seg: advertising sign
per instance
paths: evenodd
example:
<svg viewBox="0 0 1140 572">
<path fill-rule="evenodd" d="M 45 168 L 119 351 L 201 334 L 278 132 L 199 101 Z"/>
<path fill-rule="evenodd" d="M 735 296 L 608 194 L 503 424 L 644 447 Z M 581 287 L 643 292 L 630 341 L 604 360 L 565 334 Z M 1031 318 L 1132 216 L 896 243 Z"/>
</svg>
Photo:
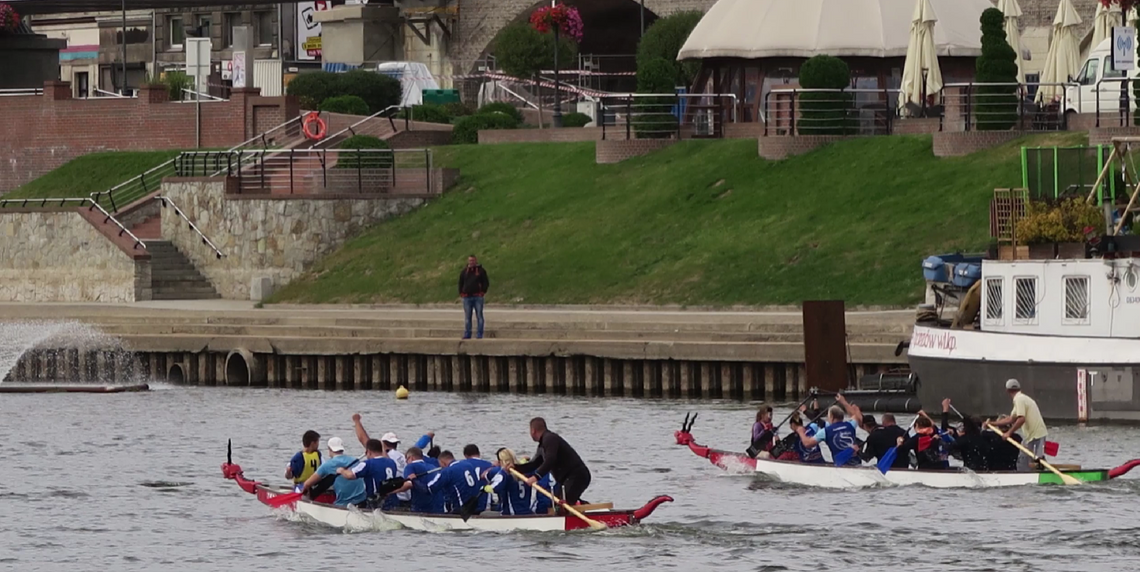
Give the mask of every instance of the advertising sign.
<svg viewBox="0 0 1140 572">
<path fill-rule="evenodd" d="M 328 10 L 332 7 L 330 0 L 318 0 L 314 1 L 302 1 L 297 4 L 298 13 L 297 24 L 297 36 L 296 59 L 301 60 L 313 60 L 321 58 L 321 25 L 312 18 L 316 12 Z"/>
<path fill-rule="evenodd" d="M 246 55 L 244 51 L 237 51 L 233 53 L 232 66 L 232 88 L 242 88 L 246 87 Z"/>
<path fill-rule="evenodd" d="M 1122 27 L 1113 27 L 1112 32 L 1112 57 L 1113 69 L 1117 71 L 1132 71 L 1135 67 L 1134 60 L 1136 56 L 1137 45 L 1136 44 L 1136 28 L 1124 26 Z"/>
</svg>

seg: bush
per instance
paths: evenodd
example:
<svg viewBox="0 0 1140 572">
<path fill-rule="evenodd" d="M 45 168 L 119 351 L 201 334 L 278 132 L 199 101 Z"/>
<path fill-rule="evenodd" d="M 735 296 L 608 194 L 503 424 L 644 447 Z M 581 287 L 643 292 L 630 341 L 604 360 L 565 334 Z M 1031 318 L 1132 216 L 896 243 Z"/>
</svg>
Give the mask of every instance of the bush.
<svg viewBox="0 0 1140 572">
<path fill-rule="evenodd" d="M 286 88 L 286 94 L 298 97 L 301 107 L 308 110 L 318 110 L 321 103 L 327 98 L 341 94 L 336 92 L 337 74 L 321 71 L 317 71 L 299 74 L 290 81 Z"/>
<path fill-rule="evenodd" d="M 331 95 L 356 95 L 366 102 L 371 113 L 377 113 L 390 106 L 399 105 L 401 101 L 402 89 L 400 81 L 383 73 L 361 70 L 353 70 L 343 74 L 337 74 L 336 89 Z"/>
<path fill-rule="evenodd" d="M 521 111 L 511 104 L 504 102 L 493 102 L 484 105 L 478 109 L 477 114 L 498 113 L 504 114 L 512 117 L 518 123 L 523 123 L 523 117 Z"/>
<path fill-rule="evenodd" d="M 635 98 L 633 108 L 633 126 L 639 138 L 670 138 L 678 129 L 678 118 L 672 114 L 673 98 L 663 97 Z M 675 93 L 675 69 L 672 63 L 661 58 L 657 58 L 639 66 L 637 81 L 637 92 L 642 93 Z"/>
<path fill-rule="evenodd" d="M 443 107 L 450 119 L 452 119 L 474 114 L 475 111 L 473 107 L 462 102 L 453 102 L 442 105 Z"/>
<path fill-rule="evenodd" d="M 368 169 L 389 168 L 393 166 L 394 162 L 392 153 L 379 153 L 373 152 L 363 153 L 341 152 L 334 168 L 343 169 Z M 365 135 L 355 135 L 346 139 L 337 146 L 341 150 L 386 150 L 391 148 L 386 142 L 373 136 Z"/>
<path fill-rule="evenodd" d="M 1007 130 L 1013 127 L 1017 121 L 1017 73 L 1016 52 L 1009 46 L 1004 28 L 1004 16 L 997 8 L 990 8 L 984 11 L 980 19 L 982 35 L 981 40 L 982 52 L 976 61 L 976 82 L 981 83 L 1002 83 L 1011 85 L 991 86 L 982 86 L 977 88 L 976 96 L 978 102 L 975 106 L 977 129 L 982 130 Z"/>
<path fill-rule="evenodd" d="M 410 108 L 410 116 L 407 108 L 401 110 L 397 116 L 402 119 L 406 117 L 415 121 L 445 124 L 450 124 L 452 121 L 452 117 L 444 106 L 433 104 L 424 104 L 420 105 L 415 105 Z"/>
<path fill-rule="evenodd" d="M 170 101 L 180 101 L 186 99 L 190 99 L 191 95 L 186 93 L 185 90 L 194 90 L 194 79 L 190 76 L 183 72 L 177 71 L 169 71 L 163 73 L 160 81 L 155 83 L 160 84 L 166 87 L 168 91 Z"/>
<path fill-rule="evenodd" d="M 668 62 L 672 70 L 672 76 L 669 82 L 670 86 L 690 86 L 700 68 L 700 60 L 677 61 L 677 56 L 684 43 L 703 15 L 701 11 L 685 11 L 657 20 L 648 28 L 638 44 L 637 53 L 637 63 L 639 82 L 642 70 L 658 59 Z"/>
<path fill-rule="evenodd" d="M 479 113 L 457 119 L 453 132 L 453 142 L 457 144 L 470 143 L 478 143 L 478 130 L 495 129 L 516 129 L 520 123 L 513 117 L 503 113 L 493 112 L 491 113 Z"/>
<path fill-rule="evenodd" d="M 585 126 L 593 121 L 589 116 L 583 113 L 573 112 L 574 113 L 569 113 L 562 116 L 562 123 L 563 127 L 570 127 L 579 128 Z"/>
<path fill-rule="evenodd" d="M 838 92 L 811 92 L 799 94 L 801 116 L 798 131 L 804 134 L 845 134 L 851 132 L 854 127 L 848 114 L 851 104 L 850 94 Z M 850 71 L 848 65 L 841 59 L 826 55 L 817 55 L 805 61 L 800 70 L 799 77 L 800 85 L 805 89 L 823 89 L 836 90 L 850 87 Z"/>
<path fill-rule="evenodd" d="M 1033 201 L 1028 206 L 1026 216 L 1016 222 L 1017 241 L 1026 244 L 1040 244 L 1070 242 L 1085 242 L 1085 228 L 1101 229 L 1104 225 L 1104 215 L 1097 206 L 1086 203 L 1082 198 L 1068 198 L 1053 204 L 1041 201 Z"/>
<path fill-rule="evenodd" d="M 354 95 L 344 95 L 325 99 L 319 106 L 319 110 L 329 112 L 365 116 L 370 115 L 367 103 L 359 97 Z"/>
<path fill-rule="evenodd" d="M 504 27 L 496 36 L 492 44 L 496 63 L 500 69 L 509 75 L 521 78 L 532 78 L 544 69 L 552 69 L 554 65 L 554 38 L 552 33 L 543 33 L 539 32 L 526 23 L 515 23 Z M 559 60 L 564 68 L 577 57 L 578 45 L 572 40 L 561 36 L 558 46 Z"/>
</svg>

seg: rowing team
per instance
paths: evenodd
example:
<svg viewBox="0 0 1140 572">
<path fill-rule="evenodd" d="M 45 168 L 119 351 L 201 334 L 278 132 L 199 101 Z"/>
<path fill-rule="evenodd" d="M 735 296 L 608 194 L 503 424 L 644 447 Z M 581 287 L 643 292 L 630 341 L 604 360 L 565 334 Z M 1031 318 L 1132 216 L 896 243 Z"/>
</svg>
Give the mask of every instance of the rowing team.
<svg viewBox="0 0 1140 572">
<path fill-rule="evenodd" d="M 578 504 L 591 479 L 590 472 L 574 449 L 556 433 L 548 430 L 542 417 L 530 421 L 530 436 L 539 444 L 535 456 L 530 460 L 516 458 L 513 452 L 505 448 L 498 449 L 494 462 L 482 459 L 479 447 L 471 443 L 464 447 L 462 460 L 432 444 L 434 433 L 428 432 L 403 453 L 399 449 L 400 438 L 390 432 L 377 439 L 371 438 L 363 426 L 360 414 L 353 416 L 355 435 L 365 450 L 364 458 L 348 455 L 342 438 L 334 437 L 327 440 L 328 459 L 323 459 L 319 449 L 320 435 L 311 429 L 302 436 L 303 449 L 294 455 L 284 475 L 295 483 L 295 490 L 317 496 L 331 479 L 337 505 L 438 514 L 476 514 L 496 506 L 502 515 L 522 515 L 543 514 L 550 510 L 552 501 L 537 493 L 537 487 L 554 491 L 568 504 Z"/>
<path fill-rule="evenodd" d="M 749 454 L 755 457 L 820 464 L 825 462 L 820 445 L 826 444 L 836 465 L 859 466 L 865 461 L 875 461 L 881 470 L 915 468 L 922 470 L 943 470 L 952 468 L 949 462 L 951 457 L 961 460 L 966 468 L 975 471 L 1029 471 L 1031 461 L 1042 458 L 1047 430 L 1035 402 L 1021 391 L 1017 380 L 1009 380 L 1005 385 L 1015 404 L 1011 414 L 992 422 L 962 415 L 962 426 L 952 427 L 949 421 L 952 405 L 950 399 L 943 399 L 940 428 L 924 411 L 919 411 L 911 429 L 899 427 L 891 413 L 884 414 L 882 424 L 878 424 L 872 415 L 865 415 L 841 395 L 836 396 L 837 404 L 824 411 L 818 411 L 818 402 L 813 403 L 818 414 L 806 424 L 800 414 L 811 411 L 804 404 L 787 419 L 793 432 L 781 439 L 776 434 L 778 427 L 772 425 L 772 407 L 762 407 L 758 413 Z M 1032 458 L 1020 451 L 1009 439 L 1023 443 L 1036 455 Z M 1007 429 L 1002 433 L 984 430 L 987 424 Z M 866 440 L 860 440 L 855 432 L 860 428 L 868 434 Z M 1019 428 L 1025 436 L 1015 434 Z"/>
</svg>

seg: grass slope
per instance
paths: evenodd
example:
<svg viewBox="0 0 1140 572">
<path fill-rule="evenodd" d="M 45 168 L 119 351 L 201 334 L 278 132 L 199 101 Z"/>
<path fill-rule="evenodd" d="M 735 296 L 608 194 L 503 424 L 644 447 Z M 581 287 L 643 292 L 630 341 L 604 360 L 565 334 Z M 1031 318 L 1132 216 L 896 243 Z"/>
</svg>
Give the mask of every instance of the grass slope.
<svg viewBox="0 0 1140 572">
<path fill-rule="evenodd" d="M 931 253 L 984 248 L 988 241 L 988 202 L 995 187 L 1020 187 L 1019 142 L 961 158 L 935 159 L 930 136 L 894 136 L 848 141 L 778 163 L 757 158 L 755 141 L 686 141 L 659 152 L 615 165 L 595 165 L 593 143 L 462 146 L 437 150 L 438 163 L 462 169 L 459 187 L 421 210 L 372 228 L 334 253 L 272 297 L 275 302 L 421 303 L 455 300 L 457 276 L 468 253 L 477 253 L 491 277 L 491 300 L 500 303 L 632 303 L 704 305 L 754 305 L 798 303 L 805 299 L 844 299 L 850 304 L 899 304 L 916 302 L 922 294 L 920 260 Z M 1077 143 L 1081 133 L 1033 138 L 1033 145 Z"/>
<path fill-rule="evenodd" d="M 88 154 L 77 158 L 22 186 L 3 196 L 6 199 L 39 198 L 66 198 L 87 197 L 90 193 L 104 191 L 177 156 L 181 151 L 149 151 L 145 152 L 103 152 Z"/>
</svg>

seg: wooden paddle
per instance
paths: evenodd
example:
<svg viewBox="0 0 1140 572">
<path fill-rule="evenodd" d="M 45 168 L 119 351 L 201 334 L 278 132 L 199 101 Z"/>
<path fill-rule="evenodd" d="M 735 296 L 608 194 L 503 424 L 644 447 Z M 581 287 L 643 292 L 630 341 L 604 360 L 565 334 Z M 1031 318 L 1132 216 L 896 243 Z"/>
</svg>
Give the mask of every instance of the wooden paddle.
<svg viewBox="0 0 1140 572">
<path fill-rule="evenodd" d="M 1012 438 L 1005 438 L 1008 442 L 1016 447 L 1024 453 L 1058 476 L 1065 485 L 1078 485 L 1083 483 L 1081 481 L 1073 477 L 1062 472 L 1052 465 L 1045 461 L 1043 457 L 1037 458 L 1034 452 L 1030 450 Z M 989 429 L 1004 436 L 1004 432 L 992 424 L 987 422 L 985 425 Z"/>
<path fill-rule="evenodd" d="M 606 524 L 586 517 L 584 514 L 536 483 L 530 485 L 531 487 L 548 497 L 555 503 L 586 523 L 594 530 L 602 530 L 608 528 Z M 508 471 L 517 479 L 525 482 L 528 478 L 512 467 Z"/>
</svg>

